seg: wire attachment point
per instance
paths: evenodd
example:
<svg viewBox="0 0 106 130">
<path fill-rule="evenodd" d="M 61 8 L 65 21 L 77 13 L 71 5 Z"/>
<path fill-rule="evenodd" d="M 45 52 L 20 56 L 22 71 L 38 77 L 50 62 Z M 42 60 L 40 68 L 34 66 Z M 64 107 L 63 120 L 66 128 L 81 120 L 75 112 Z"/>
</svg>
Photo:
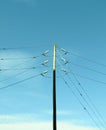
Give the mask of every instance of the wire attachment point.
<svg viewBox="0 0 106 130">
<path fill-rule="evenodd" d="M 64 63 L 65 65 L 69 63 L 65 58 L 61 57 L 61 59 Z"/>
<path fill-rule="evenodd" d="M 48 71 L 48 70 L 45 71 L 40 74 L 40 75 L 44 77 L 46 73 L 47 75 Z"/>
<path fill-rule="evenodd" d="M 43 53 L 41 54 L 44 56 L 46 56 L 49 52 L 49 50 L 48 50 Z"/>
<path fill-rule="evenodd" d="M 66 74 L 70 73 L 69 72 L 63 68 L 61 68 L 61 72 L 62 71 Z"/>
<path fill-rule="evenodd" d="M 64 49 L 65 48 L 61 48 L 61 51 L 64 52 L 65 55 L 69 53 L 69 52 Z"/>
<path fill-rule="evenodd" d="M 41 65 L 46 66 L 46 65 L 48 62 L 48 60 L 46 60 L 42 63 L 41 64 Z"/>
</svg>

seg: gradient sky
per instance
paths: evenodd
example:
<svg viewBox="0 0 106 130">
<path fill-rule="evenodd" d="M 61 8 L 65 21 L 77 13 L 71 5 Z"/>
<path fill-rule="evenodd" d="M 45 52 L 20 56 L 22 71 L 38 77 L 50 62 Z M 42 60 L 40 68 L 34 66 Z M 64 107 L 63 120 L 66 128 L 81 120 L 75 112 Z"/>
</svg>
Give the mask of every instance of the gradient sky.
<svg viewBox="0 0 106 130">
<path fill-rule="evenodd" d="M 57 47 L 57 97 L 58 129 L 65 130 L 71 130 L 69 129 L 78 130 L 78 129 L 85 130 L 104 130 L 98 118 L 90 108 L 82 98 L 80 94 L 82 94 L 83 94 L 85 100 L 89 101 L 86 96 L 80 88 L 83 87 L 102 116 L 106 121 L 106 104 L 105 100 L 106 86 L 106 40 L 106 1 L 104 0 L 43 0 L 0 0 L 0 48 L 8 48 L 6 49 L 0 49 L 0 57 L 8 60 L 0 60 L 1 69 L 11 69 L 7 71 L 1 71 L 0 82 L 0 88 L 7 86 L 22 80 L 30 77 L 36 74 L 36 77 L 24 82 L 10 87 L 6 89 L 0 89 L 0 129 L 5 130 L 12 130 L 14 127 L 14 130 L 35 130 L 33 129 L 39 130 L 41 129 L 52 130 L 52 65 L 53 45 L 56 41 Z M 91 62 L 74 55 L 70 52 L 89 58 L 93 61 L 97 61 L 98 63 Z M 63 61 L 61 61 L 61 57 L 63 57 L 70 62 L 68 65 L 64 65 Z M 103 83 L 97 82 L 78 76 L 78 74 L 98 81 L 105 82 Z M 26 59 L 16 60 L 16 58 L 31 57 L 34 56 L 38 56 L 36 59 L 32 58 Z M 69 73 L 66 75 L 61 71 L 61 67 L 68 71 L 66 72 L 72 72 L 76 74 Z M 49 60 L 48 66 L 42 66 L 41 63 L 46 60 Z M 69 52 L 66 56 L 59 48 L 63 48 Z M 87 112 L 84 108 L 85 106 L 88 111 L 98 125 L 96 125 Z M 37 67 L 36 69 L 28 70 L 22 70 L 19 68 L 30 68 L 33 67 Z M 38 75 L 48 69 L 48 73 L 44 76 Z M 51 51 L 45 56 L 40 55 L 47 50 Z M 75 78 L 80 82 L 81 86 L 79 86 Z M 78 99 L 73 95 L 72 90 L 78 98 Z M 68 85 L 65 84 L 64 80 L 67 81 Z M 81 90 L 79 95 L 77 90 Z M 77 85 L 73 85 L 72 81 L 76 84 Z M 93 71 L 89 70 L 93 68 Z M 83 69 L 86 68 L 91 68 L 89 69 Z M 13 59 L 9 59 L 9 58 L 15 58 Z M 78 88 L 76 90 L 75 86 Z M 83 104 L 83 107 L 80 105 Z M 100 65 L 100 63 L 104 65 Z M 64 77 L 63 81 L 62 77 Z"/>
</svg>

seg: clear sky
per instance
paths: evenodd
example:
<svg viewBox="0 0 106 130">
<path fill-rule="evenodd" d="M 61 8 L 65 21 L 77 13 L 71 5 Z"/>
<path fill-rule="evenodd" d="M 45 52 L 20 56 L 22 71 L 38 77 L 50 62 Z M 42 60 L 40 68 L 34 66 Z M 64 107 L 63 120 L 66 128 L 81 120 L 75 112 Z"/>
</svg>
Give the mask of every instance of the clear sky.
<svg viewBox="0 0 106 130">
<path fill-rule="evenodd" d="M 0 71 L 0 130 L 8 130 L 42 130 L 40 129 L 52 130 L 52 66 L 53 44 L 57 43 L 57 108 L 58 130 L 100 130 L 106 130 L 106 104 L 105 100 L 106 96 L 106 35 L 106 1 L 104 0 L 41 0 L 0 0 Z M 61 49 L 62 47 L 69 52 L 66 56 Z M 41 55 L 47 50 L 50 52 L 45 56 Z M 48 73 L 44 76 L 40 75 L 48 70 Z M 47 61 L 47 66 L 41 64 Z M 67 60 L 69 64 L 65 64 Z M 22 80 L 22 84 L 18 82 Z M 1 89 L 3 87 L 9 87 L 7 88 Z"/>
</svg>

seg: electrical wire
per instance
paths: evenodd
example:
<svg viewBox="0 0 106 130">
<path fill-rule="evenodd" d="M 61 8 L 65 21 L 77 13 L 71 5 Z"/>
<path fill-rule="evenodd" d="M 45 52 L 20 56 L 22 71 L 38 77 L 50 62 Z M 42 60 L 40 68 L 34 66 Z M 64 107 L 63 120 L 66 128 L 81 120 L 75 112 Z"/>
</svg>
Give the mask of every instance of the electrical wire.
<svg viewBox="0 0 106 130">
<path fill-rule="evenodd" d="M 14 57 L 4 58 L 0 58 L 1 61 L 10 60 L 22 60 L 31 59 L 35 59 L 39 56 L 34 56 L 30 57 Z"/>
<path fill-rule="evenodd" d="M 69 72 L 76 75 L 79 77 L 93 81 L 98 83 L 106 85 L 106 82 L 105 82 L 91 78 L 77 73 L 75 73 L 71 71 Z"/>
<path fill-rule="evenodd" d="M 32 79 L 33 78 L 37 77 L 38 76 L 42 74 L 36 75 L 26 78 L 20 81 L 17 81 L 18 82 L 13 83 L 6 86 L 0 88 L 0 89 L 4 89 L 9 87 L 11 87 L 20 83 L 27 81 L 28 80 Z M 77 96 L 74 92 L 73 90 L 71 90 L 75 97 L 77 98 L 77 99 L 83 108 L 88 114 L 91 118 L 95 124 L 99 128 L 98 124 L 96 123 L 95 119 L 92 117 L 92 115 L 89 113 L 88 109 L 82 103 L 78 97 Z M 18 58 L 17 59 L 14 59 L 14 58 L 13 59 L 11 58 L 10 59 L 8 58 L 7 59 L 5 58 L 5 59 L 0 59 L 0 60 L 18 60 Z M 70 88 L 70 86 L 67 81 L 63 78 L 63 80 L 65 83 Z M 98 71 L 90 69 L 89 68 L 83 66 L 83 68 L 85 68 L 93 71 L 98 72 Z M 82 94 L 79 89 L 77 88 L 78 91 L 81 97 L 82 96 L 83 98 Z M 32 67 L 32 68 L 20 68 L 20 69 L 36 69 Z M 101 81 L 98 81 L 98 82 L 102 82 L 103 84 L 104 82 Z M 76 74 L 71 71 L 70 71 L 71 73 Z M 9 49 L 12 49 L 12 48 L 8 48 L 7 50 Z M 3 50 L 6 50 L 4 47 Z M 14 70 L 17 70 L 17 68 L 14 69 Z M 3 69 L 0 69 L 0 71 L 3 70 Z M 84 99 L 87 104 L 87 101 Z M 99 73 L 102 73 L 102 72 L 99 72 Z M 13 49 L 15 49 L 14 47 Z M 6 69 L 4 69 L 5 71 Z M 73 84 L 75 86 L 75 85 Z M 22 49 L 22 48 L 21 48 Z M 21 58 L 20 58 L 21 59 Z M 80 66 L 80 65 L 79 65 Z M 9 70 L 9 69 L 8 70 Z M 104 73 L 103 73 L 104 74 Z M 91 79 L 90 79 L 91 80 Z M 97 82 L 97 81 L 96 81 Z M 106 84 L 106 83 L 105 83 Z"/>
<path fill-rule="evenodd" d="M 59 57 L 62 61 L 63 59 L 64 64 L 62 65 L 71 64 L 69 65 L 74 65 L 81 68 L 92 71 L 93 72 L 103 75 L 106 75 L 106 73 L 93 69 L 89 67 L 84 66 L 76 63 L 74 63 L 71 61 L 64 59 L 61 55 L 59 51 L 58 50 Z"/>
<path fill-rule="evenodd" d="M 101 116 L 100 116 L 102 114 L 98 113 L 98 111 L 95 111 L 95 109 L 96 107 L 94 108 L 94 107 L 91 102 L 88 102 L 88 99 L 86 99 L 86 97 L 82 93 L 79 88 L 76 86 L 76 84 L 74 83 L 74 81 L 72 81 L 71 77 L 69 76 L 69 74 L 67 74 L 67 76 L 75 88 L 76 89 L 82 99 L 83 99 L 84 102 L 86 103 L 92 113 L 89 112 L 88 109 L 87 112 L 91 116 L 92 115 L 91 119 L 92 118 L 92 120 L 96 123 L 97 126 L 104 128 L 106 130 L 106 127 L 105 127 L 105 121 L 103 120 L 103 118 L 101 118 Z M 57 61 L 58 62 L 59 66 L 64 66 L 60 64 L 60 62 L 59 61 Z M 86 94 L 86 96 L 88 97 L 87 93 L 85 93 L 84 89 L 82 88 L 84 93 Z M 95 116 L 96 117 L 96 120 L 95 121 L 93 116 Z M 98 120 L 98 124 L 96 120 Z M 75 95 L 75 94 L 74 94 Z M 87 108 L 86 109 L 87 109 Z"/>
<path fill-rule="evenodd" d="M 101 66 L 102 66 L 106 67 L 106 64 L 101 63 L 97 61 L 95 61 L 85 57 L 78 54 L 71 52 L 73 51 L 68 51 L 68 53 L 76 57 L 78 57 L 89 62 L 100 65 Z M 61 51 L 61 50 L 60 46 L 58 49 Z M 63 52 L 63 54 L 64 54 L 64 53 Z"/>
<path fill-rule="evenodd" d="M 69 71 L 66 73 L 71 73 L 76 75 L 82 78 L 90 80 L 101 84 L 105 84 L 106 86 L 106 82 L 102 81 L 92 78 L 91 78 L 87 76 L 82 75 L 71 71 L 70 66 L 68 68 Z M 57 59 L 60 61 L 61 56 L 59 53 L 59 58 L 57 54 Z M 101 73 L 103 72 L 98 72 L 97 70 L 97 73 Z M 104 72 L 103 75 L 105 74 Z M 94 71 L 96 71 L 95 69 Z M 63 65 L 63 64 L 62 63 L 62 65 Z"/>
<path fill-rule="evenodd" d="M 106 122 L 101 114 L 97 109 L 96 107 L 87 93 L 79 81 L 76 77 L 76 75 L 73 75 L 77 83 L 80 87 L 84 93 L 91 104 L 94 110 L 94 114 L 96 111 L 97 114 L 100 118 L 102 122 L 105 129 L 106 129 L 105 126 Z"/>
<path fill-rule="evenodd" d="M 49 67 L 47 66 L 43 66 L 40 62 L 39 65 L 35 67 L 25 68 L 21 68 L 9 69 L 5 69 L 5 71 L 8 70 L 6 71 L 11 70 L 26 70 L 21 72 L 20 72 L 12 76 L 2 80 L 0 80 L 0 82 L 3 82 L 8 80 L 12 78 L 13 76 L 13 78 L 21 75 L 27 72 L 28 74 L 29 71 L 37 69 L 43 67 Z M 48 76 L 47 75 L 47 77 L 48 77 Z"/>
<path fill-rule="evenodd" d="M 89 70 L 103 75 L 106 75 L 106 73 L 104 73 L 100 71 L 94 70 L 96 69 L 91 69 L 91 68 L 80 65 L 72 62 L 68 62 L 70 65 L 74 65 L 78 67 L 82 67 L 81 68 Z"/>
<path fill-rule="evenodd" d="M 100 126 L 98 125 L 96 121 L 93 117 L 89 112 L 87 108 L 86 108 L 78 97 L 72 89 L 71 87 L 65 79 L 61 76 L 61 77 L 68 88 L 70 88 L 72 93 L 75 97 L 79 103 L 89 116 L 95 125 L 95 126 L 101 130 Z"/>
<path fill-rule="evenodd" d="M 11 70 L 16 67 L 18 66 L 19 67 L 21 65 L 23 65 L 30 62 L 31 61 L 33 60 L 30 59 L 25 61 L 24 61 L 15 65 L 8 68 L 8 69 L 12 69 Z M 6 71 L 5 69 L 3 72 Z M 2 72 L 1 70 L 0 72 Z"/>
<path fill-rule="evenodd" d="M 40 64 L 37 66 L 35 66 L 23 68 L 0 68 L 0 72 L 2 71 L 6 71 L 17 70 L 15 71 L 20 70 L 29 70 L 36 69 L 42 66 L 49 68 L 48 67 L 50 66 Z"/>
<path fill-rule="evenodd" d="M 69 79 L 79 94 L 80 96 L 90 109 L 92 112 L 92 117 L 93 115 L 97 118 L 95 119 L 98 120 L 98 124 L 100 124 L 100 126 L 101 126 L 106 130 L 106 129 L 103 119 L 102 121 L 97 111 L 95 111 L 93 106 L 92 105 L 90 101 L 90 104 L 80 90 L 76 85 L 74 82 L 75 81 L 72 81 L 71 77 L 68 75 L 67 75 Z M 85 94 L 85 91 L 84 92 Z M 87 93 L 86 92 L 86 94 L 87 94 Z M 87 96 L 88 98 L 88 95 Z"/>
<path fill-rule="evenodd" d="M 29 72 L 30 71 L 32 70 L 26 70 L 21 72 L 20 72 L 9 77 L 2 80 L 0 80 L 0 83 L 6 81 L 7 81 L 12 78 L 14 78 L 21 75 Z"/>
<path fill-rule="evenodd" d="M 3 87 L 0 87 L 0 90 L 2 90 L 13 86 L 26 81 L 32 79 L 41 75 L 42 74 L 36 74 L 38 75 L 34 75 L 30 77 L 24 79 L 13 83 Z"/>
<path fill-rule="evenodd" d="M 3 68 L 5 69 L 0 68 L 0 71 L 4 71 L 15 70 L 25 70 L 36 69 L 36 67 L 31 67 L 27 68 L 13 68 L 15 69 Z"/>
<path fill-rule="evenodd" d="M 27 46 L 15 47 L 6 47 L 0 48 L 0 50 L 7 51 L 5 50 L 10 50 L 23 49 L 31 49 L 35 48 L 33 49 L 37 48 L 41 48 L 41 45 L 37 46 L 29 46 L 25 47 Z M 48 44 L 43 45 L 46 46 L 48 46 Z"/>
<path fill-rule="evenodd" d="M 11 60 L 21 60 L 34 59 L 42 57 L 40 56 L 51 57 L 51 55 L 49 56 L 45 54 L 45 56 L 42 52 L 40 55 L 35 56 L 23 57 L 7 57 L 9 58 L 2 57 L 1 56 L 0 61 Z"/>
<path fill-rule="evenodd" d="M 20 70 L 31 69 L 35 69 L 35 67 L 33 67 L 27 68 L 29 67 L 25 68 L 19 68 L 19 66 L 24 64 L 25 64 L 25 62 L 28 63 L 33 60 L 30 59 L 26 61 L 23 61 L 23 62 L 18 64 L 14 66 L 12 66 L 9 68 L 0 68 L 0 72 L 2 72 L 12 70 Z M 41 55 L 34 57 L 33 58 L 33 59 L 43 57 L 42 54 Z M 42 63 L 39 63 L 39 64 L 43 66 Z M 18 65 L 18 68 L 15 67 L 17 67 Z M 46 65 L 45 64 L 45 66 L 46 66 Z M 38 69 L 38 66 L 37 67 Z M 47 67 L 48 67 L 48 66 L 47 65 Z"/>
<path fill-rule="evenodd" d="M 106 65 L 102 63 L 92 60 L 80 55 L 70 52 L 70 54 L 71 54 L 78 57 L 88 61 L 102 66 L 106 67 Z"/>
</svg>

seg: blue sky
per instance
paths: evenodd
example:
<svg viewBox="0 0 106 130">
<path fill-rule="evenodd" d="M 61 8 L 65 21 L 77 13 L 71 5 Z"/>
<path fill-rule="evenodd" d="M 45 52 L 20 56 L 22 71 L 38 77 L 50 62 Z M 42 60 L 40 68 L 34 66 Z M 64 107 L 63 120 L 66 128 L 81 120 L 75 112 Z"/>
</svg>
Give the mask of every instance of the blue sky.
<svg viewBox="0 0 106 130">
<path fill-rule="evenodd" d="M 8 48 L 6 49 L 0 49 L 0 57 L 4 59 L 0 61 L 2 72 L 1 70 L 0 88 L 7 86 L 27 78 L 31 77 L 35 74 L 35 77 L 22 83 L 8 87 L 10 88 L 0 90 L 0 128 L 3 130 L 7 130 L 9 124 L 10 127 L 9 130 L 14 129 L 14 130 L 29 129 L 33 130 L 34 129 L 40 130 L 40 129 L 44 128 L 48 130 L 52 130 L 51 124 L 52 118 L 52 65 L 53 45 L 56 41 L 57 47 L 57 97 L 58 125 L 58 129 L 65 130 L 71 129 L 76 130 L 80 128 L 82 130 L 95 130 L 104 129 L 94 113 L 82 98 L 80 94 L 82 94 L 84 98 L 89 102 L 85 94 L 80 87 L 83 87 L 102 116 L 106 121 L 106 105 L 105 101 L 106 83 L 106 66 L 106 57 L 105 59 L 106 51 L 106 7 L 106 1 L 92 0 L 53 0 L 55 1 L 47 0 L 0 0 L 0 48 Z M 97 123 L 99 122 L 99 127 L 94 123 L 88 113 L 82 108 L 86 107 L 90 114 Z M 70 62 L 66 66 L 60 58 L 63 57 Z M 97 61 L 98 63 L 91 62 L 80 57 L 78 55 L 84 56 L 93 61 Z M 95 80 L 104 82 L 105 83 L 96 82 L 82 77 L 88 77 Z M 66 56 L 61 49 L 63 48 L 70 52 Z M 48 66 L 44 66 L 40 65 L 46 60 L 48 60 Z M 40 74 L 46 70 L 48 70 L 48 72 L 43 78 Z M 66 76 L 61 70 L 62 67 L 69 73 Z M 46 51 L 46 50 L 50 50 L 46 57 L 41 54 Z M 72 91 L 74 92 L 76 96 L 80 99 L 81 103 L 79 102 L 73 94 Z M 65 84 L 64 80 L 68 83 L 69 87 Z M 78 85 L 77 79 L 82 85 Z M 37 69 L 27 69 L 35 67 Z M 37 55 L 37 58 L 31 58 Z M 104 64 L 104 66 L 99 64 L 99 63 Z M 78 54 L 76 56 L 72 54 Z M 93 71 L 89 70 L 93 68 Z M 78 90 L 81 90 L 79 94 Z M 6 71 L 5 69 L 10 69 Z M 93 72 L 96 70 L 97 72 Z M 83 107 L 81 105 L 82 102 Z"/>
</svg>

